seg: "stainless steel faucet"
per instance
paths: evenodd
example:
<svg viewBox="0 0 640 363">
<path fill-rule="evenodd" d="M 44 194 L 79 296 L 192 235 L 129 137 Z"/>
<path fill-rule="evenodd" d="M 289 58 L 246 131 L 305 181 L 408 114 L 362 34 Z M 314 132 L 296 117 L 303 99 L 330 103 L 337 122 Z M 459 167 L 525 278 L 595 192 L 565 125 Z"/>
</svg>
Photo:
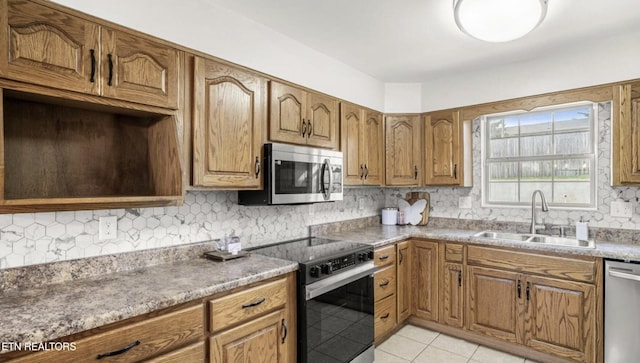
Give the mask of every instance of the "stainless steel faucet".
<svg viewBox="0 0 640 363">
<path fill-rule="evenodd" d="M 536 234 L 536 230 L 541 228 L 545 228 L 544 225 L 536 225 L 535 208 L 535 197 L 537 192 L 540 196 L 541 200 L 541 209 L 544 213 L 548 211 L 548 206 L 546 202 L 545 196 L 541 190 L 536 190 L 532 193 L 531 212 L 531 220 L 530 233 Z"/>
</svg>

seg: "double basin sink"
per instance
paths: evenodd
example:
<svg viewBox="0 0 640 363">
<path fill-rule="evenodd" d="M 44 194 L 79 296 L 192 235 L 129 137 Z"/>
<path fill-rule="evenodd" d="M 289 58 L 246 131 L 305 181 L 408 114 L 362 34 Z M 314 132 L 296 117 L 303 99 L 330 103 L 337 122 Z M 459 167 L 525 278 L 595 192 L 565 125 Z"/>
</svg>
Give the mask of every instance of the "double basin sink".
<svg viewBox="0 0 640 363">
<path fill-rule="evenodd" d="M 496 240 L 505 240 L 529 243 L 538 243 L 543 244 L 575 247 L 590 248 L 595 248 L 595 242 L 592 240 L 579 240 L 574 238 L 551 236 L 535 234 L 526 234 L 505 232 L 489 231 L 482 231 L 473 235 L 474 237 L 491 239 Z"/>
</svg>

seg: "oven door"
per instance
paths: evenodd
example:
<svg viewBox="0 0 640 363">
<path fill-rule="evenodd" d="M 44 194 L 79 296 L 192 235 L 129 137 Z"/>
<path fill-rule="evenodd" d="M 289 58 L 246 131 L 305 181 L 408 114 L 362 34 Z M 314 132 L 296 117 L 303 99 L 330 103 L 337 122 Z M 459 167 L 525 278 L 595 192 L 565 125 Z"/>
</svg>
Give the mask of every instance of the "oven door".
<svg viewBox="0 0 640 363">
<path fill-rule="evenodd" d="M 271 204 L 291 204 L 343 200 L 342 175 L 342 153 L 334 151 L 292 146 L 288 145 L 273 144 L 270 169 Z"/>
<path fill-rule="evenodd" d="M 299 331 L 298 361 L 302 363 L 325 362 L 345 363 L 350 362 L 373 362 L 374 319 L 373 274 L 377 268 L 370 262 L 309 285 L 303 288 L 304 294 L 300 294 L 298 315 L 299 321 Z"/>
</svg>

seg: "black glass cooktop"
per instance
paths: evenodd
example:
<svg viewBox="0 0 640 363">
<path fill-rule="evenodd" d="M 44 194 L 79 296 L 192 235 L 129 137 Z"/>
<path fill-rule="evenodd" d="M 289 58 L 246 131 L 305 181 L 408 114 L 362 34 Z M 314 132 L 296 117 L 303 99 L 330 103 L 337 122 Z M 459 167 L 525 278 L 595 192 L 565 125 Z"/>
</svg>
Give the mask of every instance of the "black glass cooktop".
<svg viewBox="0 0 640 363">
<path fill-rule="evenodd" d="M 358 251 L 371 249 L 371 246 L 364 244 L 345 241 L 313 237 L 299 239 L 281 242 L 265 246 L 264 245 L 251 250 L 255 253 L 263 255 L 297 262 L 303 264 L 307 264 L 332 257 L 352 253 Z"/>
</svg>

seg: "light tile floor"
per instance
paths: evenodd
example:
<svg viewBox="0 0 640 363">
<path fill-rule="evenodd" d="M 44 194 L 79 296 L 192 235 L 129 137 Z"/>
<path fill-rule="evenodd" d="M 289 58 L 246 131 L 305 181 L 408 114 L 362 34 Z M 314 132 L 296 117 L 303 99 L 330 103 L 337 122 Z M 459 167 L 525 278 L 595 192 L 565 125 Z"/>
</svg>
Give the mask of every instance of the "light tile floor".
<svg viewBox="0 0 640 363">
<path fill-rule="evenodd" d="M 504 363 L 535 363 L 534 361 L 502 352 L 473 343 L 415 326 L 407 325 L 392 336 L 375 349 L 375 363 Z"/>
</svg>

